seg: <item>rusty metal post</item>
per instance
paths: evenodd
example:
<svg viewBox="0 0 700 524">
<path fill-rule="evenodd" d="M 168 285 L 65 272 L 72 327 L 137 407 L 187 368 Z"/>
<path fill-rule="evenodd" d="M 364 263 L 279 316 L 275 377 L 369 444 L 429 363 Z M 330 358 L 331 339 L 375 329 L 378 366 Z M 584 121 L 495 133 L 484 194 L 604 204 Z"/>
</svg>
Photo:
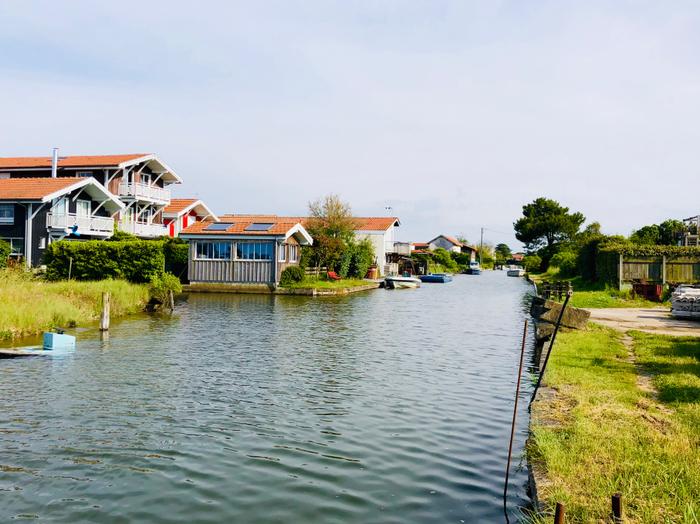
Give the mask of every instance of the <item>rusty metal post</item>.
<svg viewBox="0 0 700 524">
<path fill-rule="evenodd" d="M 505 475 L 505 482 L 503 496 L 504 511 L 507 519 L 507 496 L 509 477 L 509 473 L 512 455 L 512 449 L 515 429 L 521 380 L 526 343 L 528 326 L 528 320 L 525 319 L 523 334 L 522 338 L 521 351 L 518 372 L 515 396 L 512 422 L 508 453 L 507 465 Z"/>
<path fill-rule="evenodd" d="M 623 523 L 622 512 L 622 496 L 619 492 L 612 495 L 612 506 L 613 522 L 618 523 Z"/>
<path fill-rule="evenodd" d="M 563 504 L 558 502 L 556 505 L 554 520 L 554 524 L 564 524 L 565 520 L 565 508 Z"/>
</svg>

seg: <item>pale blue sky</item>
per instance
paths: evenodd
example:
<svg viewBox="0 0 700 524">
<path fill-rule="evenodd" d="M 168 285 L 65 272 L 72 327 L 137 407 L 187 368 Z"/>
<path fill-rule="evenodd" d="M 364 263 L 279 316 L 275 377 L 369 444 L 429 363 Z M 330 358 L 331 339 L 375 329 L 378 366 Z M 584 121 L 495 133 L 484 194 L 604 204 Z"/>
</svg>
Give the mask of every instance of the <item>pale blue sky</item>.
<svg viewBox="0 0 700 524">
<path fill-rule="evenodd" d="M 49 154 L 54 145 L 64 154 L 156 152 L 185 179 L 176 195 L 201 197 L 217 212 L 304 214 L 308 201 L 333 191 L 342 195 L 359 215 L 384 215 L 386 205 L 402 218 L 401 239 L 425 241 L 439 233 L 463 234 L 475 242 L 480 225 L 508 234 L 524 203 L 542 195 L 552 197 L 602 223 L 608 233 L 626 233 L 643 224 L 700 213 L 700 161 L 700 2 L 497 2 L 383 1 L 269 2 L 91 2 L 69 1 L 5 1 L 0 4 L 0 115 L 0 156 Z M 486 233 L 491 242 L 513 241 L 512 235 Z"/>
</svg>

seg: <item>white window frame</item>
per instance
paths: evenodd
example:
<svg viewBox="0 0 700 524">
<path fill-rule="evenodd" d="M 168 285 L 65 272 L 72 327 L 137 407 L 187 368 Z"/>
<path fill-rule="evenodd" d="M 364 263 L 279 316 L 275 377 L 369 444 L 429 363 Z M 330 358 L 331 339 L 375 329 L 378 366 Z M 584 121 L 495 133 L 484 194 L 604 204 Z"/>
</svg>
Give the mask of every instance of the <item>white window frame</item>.
<svg viewBox="0 0 700 524">
<path fill-rule="evenodd" d="M 299 252 L 298 254 L 299 246 L 296 244 L 289 244 L 289 263 L 294 263 L 298 262 L 299 258 Z"/>
<path fill-rule="evenodd" d="M 77 171 L 76 174 L 76 176 L 82 178 L 86 178 L 93 177 L 93 172 L 91 171 Z"/>
<path fill-rule="evenodd" d="M 278 247 L 278 262 L 282 262 L 282 263 L 286 262 L 286 244 L 279 244 Z"/>
<path fill-rule="evenodd" d="M 0 209 L 8 210 L 11 212 L 6 214 L 8 216 L 0 216 L 0 225 L 14 225 L 15 221 L 15 208 L 14 204 L 0 204 Z"/>
<path fill-rule="evenodd" d="M 54 215 L 61 216 L 67 216 L 69 212 L 69 204 L 68 199 L 64 197 L 59 197 L 54 203 L 52 207 L 51 211 Z M 60 206 L 63 209 L 59 209 Z"/>
</svg>

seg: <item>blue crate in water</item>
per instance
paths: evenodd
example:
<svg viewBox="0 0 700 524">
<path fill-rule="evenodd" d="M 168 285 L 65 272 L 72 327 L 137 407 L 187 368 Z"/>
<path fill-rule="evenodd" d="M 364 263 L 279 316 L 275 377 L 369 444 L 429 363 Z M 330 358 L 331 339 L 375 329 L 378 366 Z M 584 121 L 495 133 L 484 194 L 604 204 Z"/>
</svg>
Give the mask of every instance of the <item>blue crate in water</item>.
<svg viewBox="0 0 700 524">
<path fill-rule="evenodd" d="M 43 336 L 43 349 L 48 351 L 63 352 L 71 352 L 75 350 L 76 344 L 76 339 L 74 336 L 50 332 L 45 332 Z"/>
</svg>

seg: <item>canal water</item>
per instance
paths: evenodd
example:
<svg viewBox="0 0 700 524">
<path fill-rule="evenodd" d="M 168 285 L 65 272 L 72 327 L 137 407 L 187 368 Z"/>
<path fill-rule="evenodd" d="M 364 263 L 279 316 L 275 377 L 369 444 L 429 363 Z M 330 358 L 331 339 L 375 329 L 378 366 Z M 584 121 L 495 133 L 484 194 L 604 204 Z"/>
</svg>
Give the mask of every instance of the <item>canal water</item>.
<svg viewBox="0 0 700 524">
<path fill-rule="evenodd" d="M 426 284 L 419 290 L 378 290 L 345 297 L 323 298 L 250 295 L 192 295 L 179 302 L 174 316 L 139 316 L 114 324 L 107 342 L 92 331 L 81 334 L 76 354 L 63 358 L 0 359 L 0 521 L 33 517 L 52 522 L 213 522 L 432 523 L 503 522 L 502 490 L 523 321 L 527 316 L 529 286 L 521 279 L 506 277 L 505 272 L 486 272 L 479 276 L 457 276 L 451 284 Z M 524 382 L 508 504 L 512 521 L 528 501 L 525 489 L 527 477 L 521 457 L 526 436 L 529 381 Z M 532 336 L 528 341 L 528 361 L 534 349 Z"/>
</svg>

